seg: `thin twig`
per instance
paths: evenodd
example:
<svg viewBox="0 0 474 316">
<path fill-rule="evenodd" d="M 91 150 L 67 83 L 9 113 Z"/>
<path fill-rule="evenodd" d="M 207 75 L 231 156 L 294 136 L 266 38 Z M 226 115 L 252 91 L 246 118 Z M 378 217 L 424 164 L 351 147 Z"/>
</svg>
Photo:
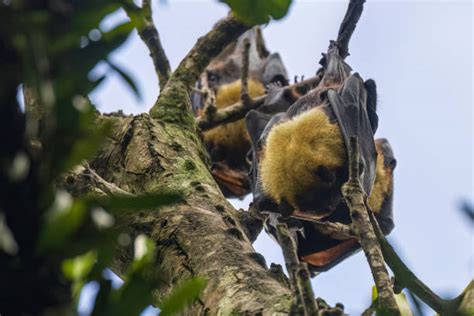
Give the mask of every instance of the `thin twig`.
<svg viewBox="0 0 474 316">
<path fill-rule="evenodd" d="M 386 310 L 387 314 L 399 315 L 400 313 L 395 298 L 391 282 L 387 271 L 379 244 L 373 228 L 370 221 L 368 211 L 365 204 L 366 196 L 359 179 L 359 148 L 357 136 L 352 136 L 350 140 L 349 165 L 349 180 L 342 186 L 342 193 L 349 209 L 353 227 L 358 237 L 359 242 L 365 254 L 373 276 L 378 293 L 380 308 Z"/>
<path fill-rule="evenodd" d="M 124 7 L 130 19 L 134 22 L 139 35 L 142 40 L 147 46 L 154 64 L 155 70 L 159 80 L 160 89 L 163 89 L 171 74 L 171 67 L 168 59 L 162 46 L 158 31 L 153 21 L 152 15 L 151 0 L 143 0 L 141 8 L 137 6 L 131 1 L 126 3 Z"/>
<path fill-rule="evenodd" d="M 204 76 L 202 80 L 202 86 L 201 90 L 203 93 L 204 106 L 203 113 L 204 111 L 204 116 L 211 120 L 212 120 L 213 117 L 217 110 L 215 103 L 216 102 L 216 98 L 214 90 L 209 87 L 209 82 L 208 84 L 207 76 Z"/>
<path fill-rule="evenodd" d="M 33 155 L 37 156 L 41 153 L 42 149 L 41 137 L 40 132 L 45 123 L 44 120 L 47 115 L 47 109 L 40 104 L 40 99 L 34 88 L 31 87 L 23 83 L 23 91 L 25 110 L 27 127 L 26 128 L 27 135 L 26 139 L 29 139 L 28 145 Z"/>
<path fill-rule="evenodd" d="M 233 122 L 243 118 L 250 110 L 255 109 L 264 104 L 265 99 L 267 95 L 265 95 L 252 99 L 251 106 L 246 106 L 241 102 L 232 105 L 222 109 L 216 112 L 211 120 L 205 117 L 198 117 L 196 120 L 199 128 L 203 131 L 205 131 L 222 124 Z M 311 89 L 317 85 L 320 81 L 322 77 L 320 73 L 319 75 L 292 85 L 287 86 L 282 89 L 290 90 L 294 89 L 298 91 L 307 91 Z"/>
<path fill-rule="evenodd" d="M 244 47 L 242 53 L 242 60 L 241 81 L 241 85 L 240 100 L 243 106 L 246 107 L 251 107 L 252 105 L 253 100 L 252 99 L 249 95 L 248 87 L 249 65 L 250 42 L 248 38 L 244 38 Z"/>
<path fill-rule="evenodd" d="M 378 299 L 374 299 L 376 300 L 372 301 L 371 305 L 361 313 L 361 316 L 372 316 L 376 311 L 376 307 L 378 303 Z"/>
<path fill-rule="evenodd" d="M 318 310 L 318 309 L 310 281 L 310 274 L 306 263 L 302 263 L 299 261 L 296 249 L 296 244 L 286 224 L 284 223 L 279 223 L 276 228 L 278 241 L 282 249 L 285 261 L 290 278 L 290 282 L 295 295 L 297 303 L 302 305 L 305 315 L 316 315 Z"/>
<path fill-rule="evenodd" d="M 323 221 L 318 220 L 307 216 L 301 216 L 298 214 L 292 213 L 291 217 L 313 223 L 319 232 L 326 234 L 332 238 L 340 240 L 344 240 L 356 237 L 355 233 L 350 225 L 335 222 Z"/>
<path fill-rule="evenodd" d="M 450 300 L 442 299 L 420 280 L 417 277 L 406 265 L 401 259 L 393 248 L 389 243 L 383 234 L 373 214 L 370 214 L 370 219 L 373 226 L 386 262 L 394 274 L 397 284 L 403 288 L 407 288 L 415 295 L 437 312 L 442 315 L 451 315 L 455 314 L 459 305 L 462 300 L 462 295 Z"/>
</svg>

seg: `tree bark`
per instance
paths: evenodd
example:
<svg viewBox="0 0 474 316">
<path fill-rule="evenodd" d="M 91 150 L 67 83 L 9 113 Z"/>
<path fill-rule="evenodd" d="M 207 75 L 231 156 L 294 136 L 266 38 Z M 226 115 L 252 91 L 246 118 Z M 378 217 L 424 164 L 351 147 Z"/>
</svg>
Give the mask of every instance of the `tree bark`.
<svg viewBox="0 0 474 316">
<path fill-rule="evenodd" d="M 288 313 L 292 300 L 290 289 L 269 271 L 262 256 L 256 253 L 239 219 L 240 215 L 223 196 L 211 175 L 207 164 L 208 158 L 196 130 L 183 128 L 179 125 L 166 123 L 147 114 L 134 116 L 100 116 L 97 122 L 108 121 L 113 122 L 114 130 L 110 139 L 96 158 L 88 164 L 103 180 L 98 180 L 96 176 L 89 177 L 103 191 L 123 190 L 132 194 L 172 190 L 181 192 L 185 198 L 183 202 L 156 212 L 152 210 L 138 212 L 121 219 L 121 227 L 133 237 L 145 233 L 155 241 L 157 248 L 156 272 L 167 286 L 154 293 L 157 302 L 172 288 L 183 280 L 195 275 L 203 276 L 209 281 L 198 303 L 187 312 L 193 315 L 200 313 L 214 315 L 242 314 L 283 315 Z M 133 248 L 120 248 L 113 270 L 121 276 L 133 257 Z M 96 191 L 89 187 L 88 192 Z"/>
</svg>

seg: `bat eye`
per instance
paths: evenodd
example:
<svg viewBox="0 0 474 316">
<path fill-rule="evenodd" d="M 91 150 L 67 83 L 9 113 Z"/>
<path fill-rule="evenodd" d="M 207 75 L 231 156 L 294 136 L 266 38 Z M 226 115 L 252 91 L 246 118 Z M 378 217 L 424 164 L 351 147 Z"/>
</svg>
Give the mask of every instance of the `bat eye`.
<svg viewBox="0 0 474 316">
<path fill-rule="evenodd" d="M 316 170 L 315 172 L 316 176 L 320 178 L 323 182 L 327 184 L 331 184 L 335 182 L 336 178 L 335 173 L 330 170 L 326 167 L 322 166 L 319 166 Z"/>
<path fill-rule="evenodd" d="M 211 83 L 217 83 L 217 82 L 219 78 L 219 76 L 217 74 L 209 72 L 208 75 L 208 82 Z"/>
</svg>

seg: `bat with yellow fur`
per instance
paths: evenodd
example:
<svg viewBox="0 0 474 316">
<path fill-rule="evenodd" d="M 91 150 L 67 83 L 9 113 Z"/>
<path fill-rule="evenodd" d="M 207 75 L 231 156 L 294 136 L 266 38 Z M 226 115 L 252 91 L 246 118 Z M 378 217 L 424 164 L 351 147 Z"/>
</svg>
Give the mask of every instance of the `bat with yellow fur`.
<svg viewBox="0 0 474 316">
<path fill-rule="evenodd" d="M 277 82 L 281 85 L 288 85 L 288 75 L 280 57 L 277 53 L 270 54 L 264 47 L 260 29 L 256 27 L 243 34 L 236 42 L 225 49 L 219 56 L 214 59 L 202 74 L 196 86 L 197 90 L 201 90 L 203 86 L 213 91 L 215 98 L 215 110 L 223 109 L 240 101 L 241 89 L 242 55 L 244 40 L 248 39 L 250 44 L 249 53 L 249 69 L 248 92 L 250 97 L 254 98 L 265 94 L 268 85 Z M 247 176 L 250 165 L 245 157 L 250 149 L 250 138 L 243 119 L 231 123 L 223 124 L 203 132 L 203 140 L 211 159 L 211 172 L 226 197 L 242 197 L 250 192 L 250 188 Z M 193 109 L 196 116 L 205 115 L 204 101 L 201 93 L 193 93 L 192 98 Z"/>
<path fill-rule="evenodd" d="M 351 136 L 358 136 L 361 168 L 360 180 L 365 191 L 369 198 L 369 204 L 378 216 L 381 225 L 387 234 L 393 227 L 391 203 L 383 204 L 386 199 L 391 200 L 393 168 L 384 168 L 384 161 L 394 161 L 388 141 L 374 142 L 374 134 L 378 126 L 378 118 L 376 112 L 376 89 L 374 80 L 363 81 L 357 73 L 351 74 L 351 69 L 338 54 L 337 46 L 333 45 L 326 56 L 325 74 L 319 85 L 304 96 L 300 98 L 285 111 L 274 115 L 253 111 L 247 114 L 246 121 L 252 142 L 252 166 L 250 176 L 256 209 L 262 212 L 279 213 L 286 217 L 290 216 L 349 223 L 350 217 L 341 193 L 341 186 L 348 180 L 348 161 L 349 141 Z M 310 222 L 294 221 L 298 237 L 298 251 L 302 259 L 310 264 L 313 271 L 325 271 L 360 248 L 356 240 L 337 240 L 318 231 Z"/>
</svg>

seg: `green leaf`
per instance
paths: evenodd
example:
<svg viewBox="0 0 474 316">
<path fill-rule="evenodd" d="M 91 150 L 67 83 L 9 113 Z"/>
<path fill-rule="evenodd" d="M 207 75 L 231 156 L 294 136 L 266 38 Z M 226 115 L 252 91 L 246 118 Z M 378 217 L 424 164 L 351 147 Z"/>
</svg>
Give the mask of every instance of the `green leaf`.
<svg viewBox="0 0 474 316">
<path fill-rule="evenodd" d="M 100 23 L 107 15 L 116 13 L 120 6 L 119 2 L 105 1 L 82 1 L 76 7 L 71 19 L 67 24 L 68 32 L 64 34 L 57 40 L 52 42 L 52 44 L 50 48 L 52 52 L 58 54 L 72 48 L 79 49 L 79 40 L 81 36 L 86 36 L 90 30 L 99 28 Z"/>
<path fill-rule="evenodd" d="M 81 280 L 86 278 L 88 274 L 92 269 L 93 265 L 94 265 L 97 258 L 97 253 L 94 251 L 90 251 L 85 254 L 68 259 L 64 260 L 62 264 L 62 270 L 64 274 L 68 279 L 73 280 Z"/>
<path fill-rule="evenodd" d="M 77 94 L 85 94 L 89 88 L 88 79 L 89 74 L 99 62 L 106 59 L 108 55 L 122 45 L 127 39 L 134 27 L 133 23 L 126 22 L 117 26 L 108 32 L 101 33 L 101 39 L 95 42 L 91 41 L 88 45 L 80 49 L 74 48 L 57 56 L 57 68 L 58 72 L 56 81 L 57 85 L 56 91 L 60 93 L 58 99 L 64 102 L 68 101 L 68 98 Z"/>
<path fill-rule="evenodd" d="M 90 251 L 82 255 L 77 256 L 73 258 L 67 259 L 62 262 L 62 270 L 64 275 L 73 282 L 72 286 L 73 292 L 73 296 L 77 299 L 79 298 L 80 292 L 89 274 L 92 270 L 95 264 L 97 257 L 97 253 L 94 251 Z"/>
<path fill-rule="evenodd" d="M 48 211 L 46 215 L 46 220 L 40 233 L 38 245 L 38 250 L 42 253 L 52 250 L 62 249 L 64 247 L 65 243 L 80 227 L 86 218 L 87 212 L 85 204 L 80 200 L 73 201 L 69 193 L 62 191 L 58 191 L 56 195 L 56 199 L 52 206 Z"/>
<path fill-rule="evenodd" d="M 119 195 L 102 198 L 95 199 L 88 202 L 90 203 L 95 203 L 99 204 L 111 212 L 119 210 L 132 210 L 155 209 L 173 204 L 182 201 L 182 196 L 178 193 L 156 193 L 154 194 L 148 194 L 137 196 L 130 196 L 126 195 L 120 196 Z"/>
<path fill-rule="evenodd" d="M 372 286 L 371 296 L 372 302 L 375 302 L 377 300 L 378 296 L 378 292 L 376 286 L 374 286 L 376 285 Z"/>
<path fill-rule="evenodd" d="M 4 214 L 0 211 L 0 251 L 2 251 L 8 253 L 8 254 L 13 256 L 17 254 L 18 250 L 18 246 L 14 238 L 12 233 L 7 224 L 6 221 Z"/>
<path fill-rule="evenodd" d="M 400 310 L 401 316 L 413 316 L 413 314 L 410 307 L 407 299 L 404 293 L 400 293 L 400 294 L 395 295 L 395 299 Z"/>
<path fill-rule="evenodd" d="M 105 59 L 105 61 L 109 66 L 109 67 L 117 73 L 127 84 L 133 92 L 138 100 L 142 100 L 142 96 L 139 90 L 134 81 L 127 72 L 122 69 L 117 65 L 112 62 L 108 59 Z"/>
<path fill-rule="evenodd" d="M 79 134 L 71 149 L 67 158 L 59 171 L 67 171 L 79 164 L 85 160 L 92 157 L 99 149 L 103 143 L 108 132 L 108 126 L 104 126 L 92 128 L 92 120 L 89 121 L 91 125 L 87 128 L 83 127 L 79 129 Z"/>
<path fill-rule="evenodd" d="M 118 297 L 114 301 L 115 303 L 109 315 L 139 315 L 142 310 L 152 303 L 152 291 L 155 285 L 151 281 L 142 274 L 133 274 L 122 286 L 118 292 Z"/>
<path fill-rule="evenodd" d="M 74 105 L 55 106 L 55 116 L 62 119 L 57 120 L 55 132 L 52 136 L 53 141 L 44 143 L 45 152 L 49 155 L 48 160 L 52 167 L 51 177 L 55 178 L 64 172 L 69 170 L 79 164 L 84 160 L 92 157 L 102 145 L 111 127 L 107 124 L 99 125 L 95 124 L 96 111 L 87 98 L 81 95 L 75 95 L 70 102 Z"/>
<path fill-rule="evenodd" d="M 283 18 L 287 13 L 292 2 L 292 0 L 220 0 L 228 5 L 239 19 L 247 24 L 252 25 L 267 23 L 272 18 L 276 20 Z"/>
<path fill-rule="evenodd" d="M 400 316 L 413 316 L 413 314 L 410 307 L 407 299 L 404 293 L 400 293 L 395 295 L 395 299 L 400 311 Z M 375 284 L 372 288 L 372 306 L 374 307 L 376 314 L 376 316 L 380 316 L 391 315 L 387 311 L 380 308 L 378 302 L 378 293 Z"/>
<path fill-rule="evenodd" d="M 160 305 L 160 316 L 174 315 L 179 313 L 196 301 L 201 293 L 205 287 L 206 283 L 205 279 L 201 277 L 196 277 L 189 280 L 184 281 L 182 284 L 178 286 L 172 291 L 170 295 L 163 300 Z"/>
<path fill-rule="evenodd" d="M 106 315 L 138 315 L 144 308 L 152 303 L 152 291 L 161 285 L 161 281 L 152 273 L 152 269 L 155 262 L 155 245 L 153 241 L 144 235 L 139 235 L 135 240 L 135 258 L 125 275 L 125 282 L 119 290 L 112 292 L 112 301 Z"/>
<path fill-rule="evenodd" d="M 100 289 L 96 297 L 94 304 L 94 308 L 91 314 L 93 316 L 99 316 L 110 315 L 106 312 L 111 306 L 111 300 L 110 302 L 112 291 L 112 281 L 107 279 L 101 279 L 99 285 L 100 283 Z"/>
<path fill-rule="evenodd" d="M 156 249 L 153 240 L 142 234 L 141 234 L 136 237 L 134 244 L 134 260 L 130 269 L 129 274 L 133 274 L 143 270 L 147 268 L 148 265 L 152 266 L 155 256 L 155 251 Z"/>
</svg>

